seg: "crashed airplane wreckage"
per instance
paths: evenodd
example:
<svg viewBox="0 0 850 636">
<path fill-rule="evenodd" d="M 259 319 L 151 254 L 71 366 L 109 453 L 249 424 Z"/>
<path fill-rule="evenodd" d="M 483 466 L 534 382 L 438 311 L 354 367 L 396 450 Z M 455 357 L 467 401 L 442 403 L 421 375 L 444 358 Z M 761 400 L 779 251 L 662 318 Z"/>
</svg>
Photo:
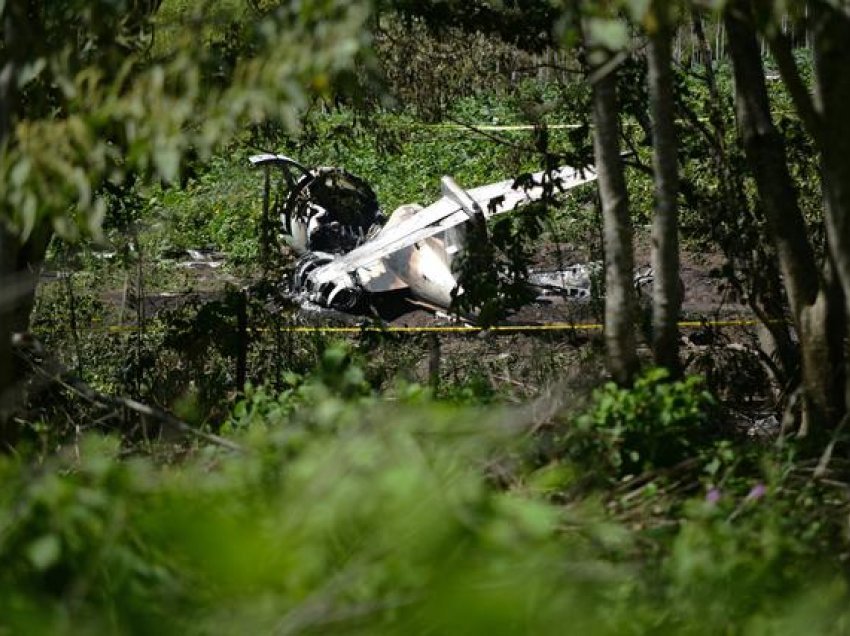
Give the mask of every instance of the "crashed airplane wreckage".
<svg viewBox="0 0 850 636">
<path fill-rule="evenodd" d="M 461 251 L 475 248 L 467 244 L 466 236 L 471 223 L 484 223 L 491 218 L 539 200 L 544 196 L 546 178 L 555 192 L 566 192 L 596 180 L 594 170 L 564 167 L 549 173 L 536 173 L 521 186 L 511 179 L 464 191 L 451 177 L 442 177 L 442 197 L 427 207 L 411 204 L 401 206 L 387 218 L 382 214 L 375 193 L 364 181 L 339 168 L 325 167 L 311 169 L 284 155 L 262 154 L 249 158 L 253 166 L 266 169 L 266 202 L 269 198 L 271 169 L 281 169 L 287 193 L 275 206 L 274 213 L 279 214 L 284 235 L 300 257 L 294 275 L 294 291 L 319 306 L 350 312 L 358 309 L 365 294 L 408 290 L 413 298 L 436 309 L 449 309 L 455 296 L 462 292 L 456 277 L 456 265 Z M 530 286 L 578 300 L 590 298 L 591 280 L 597 265 L 574 265 L 564 270 L 530 273 Z M 636 277 L 636 285 L 645 280 L 652 275 L 645 273 Z"/>
</svg>

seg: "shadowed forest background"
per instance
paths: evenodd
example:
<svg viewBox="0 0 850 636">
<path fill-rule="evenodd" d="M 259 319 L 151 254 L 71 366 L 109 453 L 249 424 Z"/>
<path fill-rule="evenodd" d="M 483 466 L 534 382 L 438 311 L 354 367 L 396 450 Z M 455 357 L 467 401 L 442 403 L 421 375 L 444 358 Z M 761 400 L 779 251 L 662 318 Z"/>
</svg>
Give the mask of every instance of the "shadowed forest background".
<svg viewBox="0 0 850 636">
<path fill-rule="evenodd" d="M 850 539 L 850 117 L 850 6 L 841 0 L 798 2 L 715 1 L 261 0 L 0 0 L 0 633 L 482 633 L 848 633 Z M 486 243 L 471 245 L 459 271 L 465 292 L 449 312 L 477 321 L 466 334 L 428 331 L 447 319 L 421 309 L 390 316 L 308 312 L 287 293 L 296 258 L 264 201 L 263 175 L 247 159 L 260 152 L 284 153 L 309 166 L 339 166 L 370 183 L 386 215 L 402 204 L 433 202 L 444 174 L 467 188 L 565 165 L 595 169 L 599 181 L 491 220 Z M 523 286 L 531 270 L 596 262 L 591 299 L 581 303 L 543 304 Z M 556 323 L 592 326 L 553 331 L 503 328 Z M 652 285 L 635 286 L 634 271 L 652 267 Z M 275 184 L 266 197 L 276 203 L 287 194 Z M 354 327 L 336 334 L 315 327 Z"/>
</svg>

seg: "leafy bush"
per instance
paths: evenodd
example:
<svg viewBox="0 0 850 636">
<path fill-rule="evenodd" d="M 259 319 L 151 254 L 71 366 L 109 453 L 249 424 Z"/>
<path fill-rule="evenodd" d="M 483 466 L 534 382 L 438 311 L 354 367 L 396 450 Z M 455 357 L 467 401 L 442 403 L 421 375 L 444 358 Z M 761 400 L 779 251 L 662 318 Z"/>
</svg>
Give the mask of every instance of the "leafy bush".
<svg viewBox="0 0 850 636">
<path fill-rule="evenodd" d="M 116 440 L 86 437 L 34 467 L 8 456 L 0 461 L 0 628 L 11 633 L 161 633 L 165 634 L 294 633 L 408 634 L 429 632 L 477 634 L 553 633 L 612 634 L 656 632 L 703 633 L 840 633 L 847 624 L 847 589 L 830 559 L 813 577 L 809 563 L 819 555 L 848 553 L 834 519 L 829 533 L 810 529 L 831 526 L 826 516 L 810 513 L 837 496 L 818 487 L 796 487 L 788 463 L 765 466 L 766 486 L 733 474 L 733 461 L 704 470 L 724 482 L 722 494 L 689 493 L 663 521 L 678 532 L 657 533 L 626 522 L 612 505 L 599 505 L 613 493 L 605 487 L 555 503 L 550 485 L 580 474 L 587 462 L 638 448 L 648 465 L 676 460 L 639 432 L 664 440 L 706 425 L 711 402 L 695 379 L 669 384 L 659 372 L 649 372 L 631 392 L 608 386 L 597 392 L 597 405 L 581 421 L 588 455 L 529 473 L 515 459 L 526 454 L 528 440 L 517 432 L 516 411 L 453 406 L 412 387 L 389 399 L 373 393 L 348 350 L 331 345 L 314 375 L 291 375 L 283 393 L 253 388 L 232 415 L 229 434 L 245 450 L 239 454 L 201 446 L 175 466 L 144 458 L 128 459 Z M 661 483 L 644 497 L 654 506 L 664 489 Z M 667 442 L 683 454 L 693 444 Z"/>
<path fill-rule="evenodd" d="M 347 346 L 343 343 L 334 343 L 323 352 L 319 364 L 313 374 L 305 375 L 287 371 L 284 378 L 285 388 L 276 394 L 264 387 L 247 387 L 245 398 L 236 404 L 227 426 L 228 430 L 245 430 L 257 426 L 265 428 L 285 426 L 298 417 L 299 409 L 312 422 L 319 420 L 335 429 L 339 422 L 335 422 L 339 405 L 367 399 L 373 394 L 360 366 L 355 363 Z"/>
<path fill-rule="evenodd" d="M 14 633 L 151 633 L 323 632 L 407 633 L 433 629 L 454 633 L 511 633 L 521 630 L 552 632 L 565 617 L 583 608 L 575 620 L 591 625 L 598 603 L 586 604 L 604 588 L 619 585 L 625 577 L 600 562 L 589 580 L 582 572 L 597 560 L 592 546 L 579 532 L 560 537 L 557 529 L 562 512 L 547 503 L 488 488 L 478 466 L 500 447 L 512 444 L 507 436 L 487 433 L 483 420 L 471 425 L 461 411 L 439 407 L 359 406 L 331 397 L 299 414 L 305 423 L 323 420 L 337 424 L 334 436 L 289 420 L 264 431 L 257 428 L 240 438 L 248 452 L 229 456 L 208 449 L 175 469 L 158 468 L 146 461 L 121 462 L 116 444 L 85 442 L 76 452 L 55 458 L 33 475 L 5 461 L 3 532 L 0 541 L 2 624 Z M 550 563 L 573 561 L 578 568 L 550 568 Z"/>
<path fill-rule="evenodd" d="M 714 400 L 703 388 L 703 379 L 694 375 L 681 381 L 671 382 L 667 370 L 655 368 L 648 371 L 639 377 L 631 389 L 622 388 L 611 382 L 594 392 L 594 406 L 578 418 L 573 429 L 567 433 L 565 442 L 569 455 L 602 474 L 617 477 L 638 474 L 650 469 L 668 467 L 693 456 L 694 450 L 715 431 L 711 430 Z"/>
</svg>

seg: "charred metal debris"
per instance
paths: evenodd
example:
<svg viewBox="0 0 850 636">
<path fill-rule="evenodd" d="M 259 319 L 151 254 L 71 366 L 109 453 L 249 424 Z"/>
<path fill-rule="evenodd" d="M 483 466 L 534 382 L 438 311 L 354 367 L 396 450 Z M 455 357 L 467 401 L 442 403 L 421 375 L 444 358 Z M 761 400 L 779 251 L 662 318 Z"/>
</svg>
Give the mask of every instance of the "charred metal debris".
<svg viewBox="0 0 850 636">
<path fill-rule="evenodd" d="M 368 296 L 406 290 L 412 299 L 435 310 L 449 310 L 463 290 L 458 280 L 457 265 L 465 250 L 477 249 L 467 239 L 476 225 L 483 228 L 489 219 L 541 200 L 548 191 L 563 195 L 596 179 L 594 169 L 566 167 L 465 190 L 449 176 L 441 179 L 442 196 L 426 207 L 416 204 L 402 205 L 387 217 L 382 213 L 376 194 L 367 182 L 338 167 L 309 168 L 286 155 L 264 154 L 250 157 L 251 164 L 266 171 L 265 204 L 268 212 L 269 190 L 273 171 L 277 171 L 286 191 L 274 213 L 280 216 L 278 230 L 299 256 L 294 273 L 291 291 L 296 297 L 313 305 L 345 312 L 358 312 Z M 571 301 L 587 301 L 592 297 L 602 264 L 595 263 L 575 264 L 560 270 L 529 272 L 528 284 L 539 297 L 556 295 Z M 635 285 L 642 288 L 652 282 L 652 269 L 636 271 Z"/>
</svg>

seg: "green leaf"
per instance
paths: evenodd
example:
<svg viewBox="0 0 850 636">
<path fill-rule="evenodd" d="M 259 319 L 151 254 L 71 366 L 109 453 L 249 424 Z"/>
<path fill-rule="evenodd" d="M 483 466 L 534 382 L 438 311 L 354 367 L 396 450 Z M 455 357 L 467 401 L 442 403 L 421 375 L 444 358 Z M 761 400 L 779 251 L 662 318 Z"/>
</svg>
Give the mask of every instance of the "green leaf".
<svg viewBox="0 0 850 636">
<path fill-rule="evenodd" d="M 591 45 L 613 51 L 617 51 L 625 48 L 628 42 L 628 30 L 624 21 L 617 19 L 611 19 L 593 18 L 588 21 L 588 36 Z"/>
<path fill-rule="evenodd" d="M 45 571 L 59 561 L 62 552 L 61 543 L 58 537 L 54 534 L 49 534 L 41 537 L 30 544 L 27 549 L 27 557 L 35 568 L 39 571 Z"/>
<path fill-rule="evenodd" d="M 638 23 L 643 22 L 650 9 L 653 0 L 628 0 L 627 5 L 628 8 L 633 20 Z"/>
<path fill-rule="evenodd" d="M 172 182 L 176 181 L 179 175 L 180 155 L 178 148 L 173 145 L 169 144 L 157 150 L 154 157 L 159 176 L 166 182 Z"/>
<path fill-rule="evenodd" d="M 21 68 L 17 77 L 17 83 L 19 88 L 23 88 L 41 74 L 47 65 L 47 61 L 43 58 L 37 58 Z M 2 12 L 2 7 L 0 4 L 0 12 Z"/>
</svg>

